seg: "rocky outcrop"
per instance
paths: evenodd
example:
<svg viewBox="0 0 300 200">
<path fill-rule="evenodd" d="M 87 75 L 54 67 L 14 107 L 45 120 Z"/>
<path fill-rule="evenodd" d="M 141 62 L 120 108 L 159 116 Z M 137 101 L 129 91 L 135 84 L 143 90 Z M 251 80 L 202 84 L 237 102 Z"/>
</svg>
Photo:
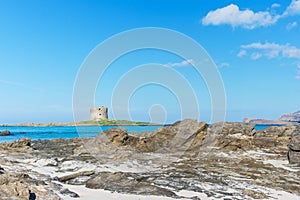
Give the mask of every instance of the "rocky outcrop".
<svg viewBox="0 0 300 200">
<path fill-rule="evenodd" d="M 22 138 L 17 141 L 9 142 L 4 142 L 0 144 L 0 148 L 8 149 L 13 148 L 18 148 L 16 149 L 23 148 L 30 148 L 31 144 L 31 139 L 27 138 Z"/>
<path fill-rule="evenodd" d="M 117 148 L 124 150 L 134 150 L 140 152 L 157 152 L 161 151 L 166 152 L 170 152 L 174 151 L 179 152 L 185 151 L 190 148 L 201 144 L 201 138 L 203 138 L 206 132 L 208 125 L 203 122 L 197 122 L 194 120 L 183 120 L 175 123 L 171 126 L 167 126 L 159 129 L 152 133 L 147 134 L 143 134 L 142 137 L 135 135 L 128 134 L 126 129 L 122 128 L 114 128 L 107 130 L 102 133 L 98 134 L 95 138 L 87 142 L 85 146 L 88 150 L 94 154 L 98 154 L 101 152 L 113 151 Z M 203 136 L 199 136 L 200 133 Z"/>
<path fill-rule="evenodd" d="M 29 176 L 29 175 L 21 173 L 22 174 L 16 174 L 12 172 L 7 171 L 2 168 L 0 168 L 0 199 L 7 199 L 34 200 L 38 198 L 38 199 L 61 200 L 61 198 L 56 194 L 52 191 L 48 189 L 45 183 L 46 182 L 36 180 Z"/>
<path fill-rule="evenodd" d="M 300 124 L 294 131 L 292 134 L 291 139 L 289 145 L 288 158 L 290 163 L 292 164 L 296 164 L 300 165 Z"/>
<path fill-rule="evenodd" d="M 86 186 L 87 188 L 96 189 L 104 189 L 116 192 L 138 194 L 147 195 L 155 195 L 172 197 L 176 197 L 175 193 L 167 189 L 156 186 L 150 182 L 143 181 L 143 179 L 137 179 L 134 177 L 132 177 L 130 173 L 126 173 L 118 172 L 114 173 L 108 172 L 102 172 L 87 181 Z"/>
<path fill-rule="evenodd" d="M 8 130 L 4 130 L 6 131 L 1 131 L 0 134 L 0 136 L 7 136 L 12 135 L 14 134 L 10 134 L 12 133 Z"/>
<path fill-rule="evenodd" d="M 300 172 L 296 165 L 289 165 L 286 154 L 289 150 L 290 162 L 295 164 L 299 147 L 299 137 L 300 127 L 290 126 L 271 127 L 257 132 L 253 125 L 241 123 L 222 122 L 213 124 L 209 127 L 206 123 L 193 120 L 183 120 L 150 133 L 136 134 L 129 134 L 126 129 L 120 128 L 110 129 L 98 134 L 95 138 L 83 139 L 30 140 L 26 139 L 9 143 L 0 143 L 0 164 L 5 169 L 0 169 L 0 199 L 7 197 L 12 197 L 16 199 L 34 198 L 39 199 L 59 199 L 58 194 L 63 198 L 78 197 L 79 192 L 73 191 L 78 187 L 66 188 L 70 185 L 84 186 L 95 190 L 102 189 L 114 192 L 130 194 L 165 196 L 180 199 L 199 199 L 207 197 L 214 199 L 254 199 L 282 198 L 275 193 L 284 191 L 287 199 L 291 197 L 295 199 L 299 198 Z M 189 191 L 189 195 L 183 196 Z"/>
</svg>

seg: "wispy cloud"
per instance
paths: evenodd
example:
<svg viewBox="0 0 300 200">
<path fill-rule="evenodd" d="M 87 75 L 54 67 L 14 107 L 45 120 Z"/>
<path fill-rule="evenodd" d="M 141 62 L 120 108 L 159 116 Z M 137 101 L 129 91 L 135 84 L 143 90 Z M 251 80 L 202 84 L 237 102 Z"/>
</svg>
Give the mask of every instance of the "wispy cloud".
<svg viewBox="0 0 300 200">
<path fill-rule="evenodd" d="M 298 25 L 296 21 L 289 23 L 286 27 L 287 30 L 290 30 L 298 26 Z"/>
<path fill-rule="evenodd" d="M 239 57 L 243 57 L 247 55 L 247 51 L 243 49 L 241 50 L 240 51 L 237 55 Z"/>
<path fill-rule="evenodd" d="M 275 3 L 271 5 L 271 8 L 277 8 L 281 7 L 281 5 L 277 3 Z"/>
<path fill-rule="evenodd" d="M 13 86 L 24 86 L 24 84 L 17 82 L 10 81 L 4 80 L 0 80 L 0 84 L 3 84 Z"/>
<path fill-rule="evenodd" d="M 169 67 L 180 67 L 192 65 L 194 61 L 191 59 L 187 59 L 189 60 L 184 60 L 181 62 L 176 62 L 164 64 L 164 66 Z"/>
<path fill-rule="evenodd" d="M 229 25 L 233 27 L 240 27 L 248 29 L 253 29 L 259 27 L 265 27 L 270 26 L 276 24 L 279 19 L 282 18 L 295 15 L 300 15 L 300 0 L 292 0 L 289 6 L 285 10 L 282 14 L 276 14 L 275 9 L 281 6 L 276 3 L 271 5 L 271 8 L 266 11 L 261 11 L 255 12 L 249 9 L 240 10 L 239 5 L 231 4 L 225 7 L 210 11 L 207 14 L 202 20 L 202 25 L 212 25 L 216 26 L 221 25 Z M 296 23 L 290 23 L 289 28 L 295 27 Z"/>
<path fill-rule="evenodd" d="M 248 50 L 249 51 L 252 59 L 258 59 L 262 57 L 265 57 L 270 59 L 273 58 L 280 58 L 278 57 L 285 58 L 293 58 L 300 59 L 300 49 L 296 47 L 289 44 L 282 45 L 275 43 L 267 43 L 269 42 L 264 43 L 256 42 L 258 43 L 254 43 L 246 45 L 242 45 L 240 53 L 238 54 L 238 57 L 242 57 L 240 56 L 239 55 L 242 51 L 244 55 L 248 54 Z"/>
<path fill-rule="evenodd" d="M 229 67 L 231 65 L 229 63 L 223 62 L 224 63 L 220 63 L 219 66 L 220 68 Z"/>
<path fill-rule="evenodd" d="M 255 52 L 253 53 L 252 53 L 250 57 L 252 58 L 250 59 L 256 60 L 262 57 L 262 54 Z"/>
<path fill-rule="evenodd" d="M 300 15 L 300 0 L 292 0 L 291 4 L 289 5 L 285 11 L 282 16 L 287 16 Z"/>
<path fill-rule="evenodd" d="M 299 80 L 300 80 L 300 65 L 298 65 L 297 70 L 297 74 L 295 78 Z"/>
<path fill-rule="evenodd" d="M 273 15 L 269 12 L 268 11 L 260 12 L 255 12 L 249 9 L 244 10 L 240 10 L 238 6 L 234 4 L 233 4 L 228 5 L 228 6 L 211 11 L 202 19 L 202 24 L 205 25 L 229 25 L 233 27 L 238 27 L 238 26 L 249 29 L 253 29 L 257 27 L 263 27 L 275 24 L 280 17 L 279 15 Z"/>
</svg>

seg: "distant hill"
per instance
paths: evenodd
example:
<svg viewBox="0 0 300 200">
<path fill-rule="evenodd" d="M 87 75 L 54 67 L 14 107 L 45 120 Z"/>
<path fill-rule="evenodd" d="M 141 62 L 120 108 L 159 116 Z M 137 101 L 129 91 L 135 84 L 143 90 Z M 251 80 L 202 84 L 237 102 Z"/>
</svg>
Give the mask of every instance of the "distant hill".
<svg viewBox="0 0 300 200">
<path fill-rule="evenodd" d="M 281 117 L 276 120 L 260 119 L 246 118 L 245 117 L 243 121 L 244 123 L 255 124 L 289 124 L 295 124 L 300 123 L 300 111 L 295 112 L 290 114 L 285 114 L 281 116 Z"/>
<path fill-rule="evenodd" d="M 278 120 L 280 121 L 291 122 L 300 122 L 300 111 L 299 111 L 289 114 L 282 115 Z"/>
</svg>

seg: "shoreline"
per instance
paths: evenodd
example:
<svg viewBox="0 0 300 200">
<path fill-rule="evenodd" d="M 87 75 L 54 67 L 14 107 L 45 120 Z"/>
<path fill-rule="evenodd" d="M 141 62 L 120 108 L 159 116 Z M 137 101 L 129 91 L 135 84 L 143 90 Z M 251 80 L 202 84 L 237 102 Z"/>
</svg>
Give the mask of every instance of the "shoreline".
<svg viewBox="0 0 300 200">
<path fill-rule="evenodd" d="M 266 199 L 270 198 L 281 199 L 298 199 L 300 194 L 299 189 L 300 180 L 298 176 L 300 168 L 296 165 L 299 152 L 289 149 L 289 144 L 293 141 L 292 136 L 299 133 L 300 127 L 275 127 L 264 130 L 253 130 L 253 126 L 240 123 L 215 123 L 209 127 L 207 123 L 190 120 L 185 120 L 163 128 L 158 131 L 151 132 L 140 135 L 132 134 L 122 129 L 108 130 L 91 138 L 82 139 L 78 138 L 68 139 L 38 140 L 22 139 L 18 141 L 2 143 L 0 157 L 2 180 L 6 180 L 6 184 L 1 185 L 0 191 L 7 191 L 7 196 L 11 197 L 23 195 L 25 200 L 31 193 L 40 199 L 94 199 L 100 196 L 106 199 L 116 198 L 125 200 L 130 199 L 217 199 L 237 197 L 237 199 Z M 185 133 L 184 139 L 178 129 Z M 212 133 L 218 131 L 216 138 Z M 25 171 L 27 175 L 23 175 Z"/>
<path fill-rule="evenodd" d="M 85 123 L 72 122 L 62 123 L 50 122 L 52 123 L 30 123 L 10 124 L 0 124 L 0 127 L 70 127 L 74 126 L 74 127 L 78 126 L 82 127 L 87 126 L 117 126 L 115 127 L 122 126 L 169 126 L 172 124 L 162 124 L 140 123 L 134 124 L 130 123 L 118 124 L 111 123 L 105 124 Z M 257 122 L 259 123 L 239 122 L 231 122 L 234 123 L 239 123 L 248 125 L 252 125 L 257 126 L 255 125 L 266 126 L 296 126 L 300 124 L 296 122 L 293 123 L 291 122 L 271 123 L 267 123 L 261 122 L 263 123 Z M 226 123 L 227 121 L 223 122 Z"/>
</svg>

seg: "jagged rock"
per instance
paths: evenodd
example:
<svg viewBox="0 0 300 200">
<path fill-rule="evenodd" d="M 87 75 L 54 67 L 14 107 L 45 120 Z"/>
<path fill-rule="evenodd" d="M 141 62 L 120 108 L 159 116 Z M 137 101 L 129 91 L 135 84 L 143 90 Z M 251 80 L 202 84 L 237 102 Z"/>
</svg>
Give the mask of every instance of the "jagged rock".
<svg viewBox="0 0 300 200">
<path fill-rule="evenodd" d="M 294 126 L 272 126 L 262 130 L 256 131 L 256 132 L 254 136 L 253 144 L 259 148 L 267 150 L 268 149 L 274 149 L 276 146 L 279 151 L 282 151 L 287 152 L 288 148 L 288 145 L 290 141 L 291 135 L 295 128 Z"/>
<path fill-rule="evenodd" d="M 27 138 L 22 138 L 17 141 L 9 142 L 4 142 L 0 144 L 0 147 L 5 148 L 29 148 L 31 144 L 31 139 Z"/>
<path fill-rule="evenodd" d="M 5 136 L 14 135 L 12 134 L 11 133 L 9 130 L 6 130 L 1 132 L 0 131 L 0 136 Z"/>
<path fill-rule="evenodd" d="M 203 122 L 198 122 L 194 120 L 187 119 L 182 121 L 176 122 L 171 126 L 167 126 L 159 129 L 150 134 L 143 134 L 142 136 L 132 135 L 127 133 L 126 129 L 121 128 L 117 128 L 109 129 L 103 132 L 98 134 L 95 138 L 89 141 L 85 145 L 86 149 L 90 152 L 94 154 L 99 154 L 99 152 L 114 152 L 123 150 L 133 150 L 139 152 L 161 152 L 168 153 L 177 152 L 182 152 L 193 149 L 194 150 L 201 145 L 203 139 L 206 134 L 207 124 Z"/>
<path fill-rule="evenodd" d="M 293 164 L 300 164 L 300 125 L 296 127 L 296 128 L 292 134 L 291 139 L 289 146 L 288 157 L 290 163 Z"/>
<path fill-rule="evenodd" d="M 255 132 L 254 131 L 254 126 L 249 124 L 240 123 L 228 122 L 221 122 L 213 124 L 208 128 L 208 130 L 207 137 L 211 137 L 214 138 L 215 142 L 213 144 L 214 146 L 219 148 L 219 149 L 232 151 L 241 150 L 253 149 L 254 148 L 252 145 L 250 140 L 252 136 Z"/>
<path fill-rule="evenodd" d="M 241 123 L 235 122 L 220 122 L 212 124 L 209 128 L 210 130 L 210 131 L 218 134 L 225 135 L 230 135 L 239 134 L 247 136 L 252 136 L 254 132 L 254 125 L 250 124 Z"/>
<path fill-rule="evenodd" d="M 60 190 L 60 193 L 64 195 L 67 195 L 73 198 L 79 198 L 80 196 L 76 193 L 72 191 L 70 191 L 70 190 L 65 188 L 65 189 Z"/>
</svg>

